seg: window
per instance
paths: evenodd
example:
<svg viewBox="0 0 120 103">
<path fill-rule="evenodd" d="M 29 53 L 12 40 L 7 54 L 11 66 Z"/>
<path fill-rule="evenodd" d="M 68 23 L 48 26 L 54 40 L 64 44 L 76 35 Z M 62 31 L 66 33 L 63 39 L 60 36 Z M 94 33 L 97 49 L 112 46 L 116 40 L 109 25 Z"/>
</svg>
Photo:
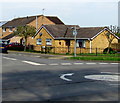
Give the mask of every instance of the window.
<svg viewBox="0 0 120 103">
<path fill-rule="evenodd" d="M 42 36 L 42 33 L 39 33 L 40 36 Z"/>
<path fill-rule="evenodd" d="M 3 28 L 3 32 L 6 32 L 6 28 Z"/>
<path fill-rule="evenodd" d="M 70 40 L 65 40 L 66 46 L 70 46 Z"/>
<path fill-rule="evenodd" d="M 85 40 L 77 40 L 77 47 L 84 48 L 85 48 Z"/>
<path fill-rule="evenodd" d="M 46 39 L 46 45 L 52 45 L 52 39 Z"/>
<path fill-rule="evenodd" d="M 41 39 L 37 39 L 37 40 L 36 44 L 39 45 L 43 44 L 42 43 Z"/>
<path fill-rule="evenodd" d="M 9 30 L 9 32 L 12 32 L 12 27 L 10 27 Z"/>
<path fill-rule="evenodd" d="M 61 42 L 59 40 L 59 45 L 61 45 Z"/>
</svg>

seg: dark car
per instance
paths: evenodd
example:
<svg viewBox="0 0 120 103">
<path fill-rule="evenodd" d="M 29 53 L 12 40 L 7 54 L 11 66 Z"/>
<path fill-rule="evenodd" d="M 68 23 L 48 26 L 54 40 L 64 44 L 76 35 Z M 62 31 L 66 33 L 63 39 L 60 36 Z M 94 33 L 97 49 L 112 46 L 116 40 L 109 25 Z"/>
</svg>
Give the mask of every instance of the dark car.
<svg viewBox="0 0 120 103">
<path fill-rule="evenodd" d="M 8 53 L 7 50 L 8 50 L 7 46 L 9 42 L 9 40 L 0 39 L 0 52 L 3 53 Z"/>
<path fill-rule="evenodd" d="M 1 43 L 0 46 L 0 52 L 3 53 L 9 53 L 7 52 L 8 48 L 7 50 L 7 45 L 3 43 Z"/>
<path fill-rule="evenodd" d="M 11 50 L 24 50 L 24 46 L 22 44 L 18 43 L 17 43 L 11 42 L 13 43 L 9 43 L 7 46 L 8 49 Z"/>
</svg>

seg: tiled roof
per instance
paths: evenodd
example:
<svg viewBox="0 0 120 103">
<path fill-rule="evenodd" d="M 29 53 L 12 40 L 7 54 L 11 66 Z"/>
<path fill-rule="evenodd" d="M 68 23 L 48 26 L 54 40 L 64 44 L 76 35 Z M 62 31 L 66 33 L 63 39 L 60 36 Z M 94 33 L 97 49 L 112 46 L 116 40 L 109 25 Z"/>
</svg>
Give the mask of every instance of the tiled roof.
<svg viewBox="0 0 120 103">
<path fill-rule="evenodd" d="M 46 16 L 48 19 L 56 24 L 64 24 L 58 17 Z"/>
<path fill-rule="evenodd" d="M 28 16 L 30 17 L 16 18 L 4 24 L 3 27 L 11 27 L 24 26 L 29 23 L 36 19 L 36 16 Z M 46 17 L 51 21 L 55 23 L 56 24 L 64 24 L 58 17 L 50 16 L 45 16 Z M 38 15 L 37 17 L 43 16 L 44 15 Z"/>
<path fill-rule="evenodd" d="M 3 25 L 3 27 L 11 27 L 24 26 L 29 23 L 33 21 L 34 19 L 35 21 L 35 16 L 31 16 L 33 17 L 26 17 L 20 18 L 16 18 L 10 21 Z"/>
<path fill-rule="evenodd" d="M 73 39 L 74 38 L 73 33 L 73 29 L 71 28 L 76 26 L 75 25 L 43 25 L 50 33 L 54 38 L 58 39 L 62 38 L 67 39 Z M 77 38 L 82 38 L 80 39 L 85 38 L 83 39 L 88 38 L 86 39 L 94 37 L 96 35 L 102 30 L 103 30 L 104 27 L 88 27 L 82 28 L 84 27 L 80 27 L 77 25 L 76 24 L 77 28 Z"/>
</svg>

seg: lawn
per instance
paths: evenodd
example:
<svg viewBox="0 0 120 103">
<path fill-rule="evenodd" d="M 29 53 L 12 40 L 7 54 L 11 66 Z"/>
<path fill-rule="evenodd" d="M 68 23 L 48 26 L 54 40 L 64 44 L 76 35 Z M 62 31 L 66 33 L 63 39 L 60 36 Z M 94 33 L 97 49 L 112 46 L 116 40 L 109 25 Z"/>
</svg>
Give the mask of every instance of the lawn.
<svg viewBox="0 0 120 103">
<path fill-rule="evenodd" d="M 82 56 L 78 57 L 70 57 L 69 59 L 83 60 L 96 60 L 109 61 L 120 61 L 120 57 L 115 57 L 101 56 Z"/>
<path fill-rule="evenodd" d="M 120 57 L 120 53 L 110 54 L 106 54 L 100 53 L 102 54 L 98 53 L 99 54 L 91 53 L 80 53 L 82 54 L 78 54 L 78 56 L 105 56 L 116 57 L 114 56 L 119 57 Z"/>
</svg>

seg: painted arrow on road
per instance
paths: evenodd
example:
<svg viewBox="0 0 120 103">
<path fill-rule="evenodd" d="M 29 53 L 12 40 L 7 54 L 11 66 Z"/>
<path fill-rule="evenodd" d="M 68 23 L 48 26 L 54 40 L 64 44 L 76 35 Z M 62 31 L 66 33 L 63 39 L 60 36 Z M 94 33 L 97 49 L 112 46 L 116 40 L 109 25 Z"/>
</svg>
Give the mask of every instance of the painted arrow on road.
<svg viewBox="0 0 120 103">
<path fill-rule="evenodd" d="M 59 77 L 62 79 L 68 81 L 73 81 L 70 79 L 66 78 L 66 76 L 71 76 L 75 73 L 66 73 L 68 74 L 63 74 Z"/>
</svg>

